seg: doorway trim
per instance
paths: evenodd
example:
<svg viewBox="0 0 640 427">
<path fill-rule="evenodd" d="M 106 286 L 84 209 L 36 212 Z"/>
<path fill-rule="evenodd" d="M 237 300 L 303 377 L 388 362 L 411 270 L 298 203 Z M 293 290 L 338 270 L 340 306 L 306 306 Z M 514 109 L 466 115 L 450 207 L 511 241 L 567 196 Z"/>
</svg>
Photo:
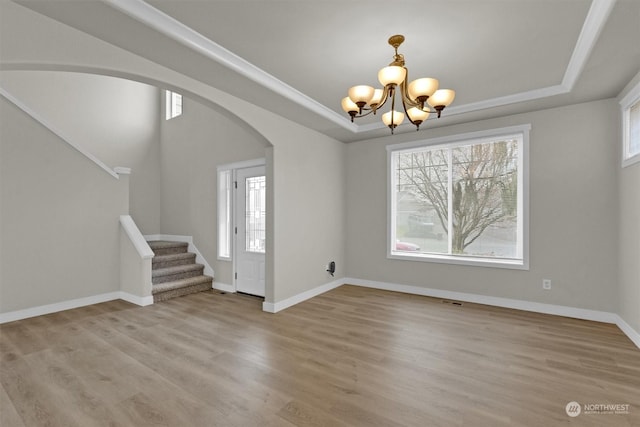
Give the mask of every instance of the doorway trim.
<svg viewBox="0 0 640 427">
<path fill-rule="evenodd" d="M 230 226 L 231 230 L 230 249 L 231 259 L 218 257 L 219 261 L 231 261 L 232 265 L 231 280 L 231 284 L 232 292 L 237 292 L 236 279 L 235 274 L 237 270 L 236 241 L 236 235 L 233 231 L 237 228 L 236 217 L 237 208 L 236 203 L 236 189 L 234 184 L 232 190 L 230 215 L 231 219 Z M 217 167 L 217 177 L 219 178 L 221 172 L 227 171 L 231 171 L 232 182 L 237 183 L 237 170 L 242 169 L 260 166 L 264 167 L 266 172 L 267 166 L 266 158 L 257 158 L 248 160 L 219 165 Z M 268 177 L 268 173 L 266 173 L 267 178 L 267 190 L 270 184 Z M 217 234 L 216 248 L 218 245 L 220 236 Z M 219 216 L 219 206 L 217 206 L 217 211 Z M 269 226 L 269 222 L 267 219 L 267 230 Z M 219 218 L 215 225 L 219 225 Z M 268 252 L 268 244 L 266 247 Z M 217 203 L 219 203 L 219 196 Z"/>
</svg>

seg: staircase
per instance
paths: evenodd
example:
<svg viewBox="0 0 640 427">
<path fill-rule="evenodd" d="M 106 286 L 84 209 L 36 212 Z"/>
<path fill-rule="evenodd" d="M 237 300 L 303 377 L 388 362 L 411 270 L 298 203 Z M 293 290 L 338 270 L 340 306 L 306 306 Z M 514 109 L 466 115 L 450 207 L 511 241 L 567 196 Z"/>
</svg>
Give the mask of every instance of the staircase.
<svg viewBox="0 0 640 427">
<path fill-rule="evenodd" d="M 188 243 L 184 242 L 156 241 L 149 241 L 148 243 L 155 255 L 152 261 L 152 292 L 154 303 L 189 294 L 212 289 L 213 278 L 203 274 L 204 266 L 195 262 L 196 254 L 188 252 Z"/>
</svg>

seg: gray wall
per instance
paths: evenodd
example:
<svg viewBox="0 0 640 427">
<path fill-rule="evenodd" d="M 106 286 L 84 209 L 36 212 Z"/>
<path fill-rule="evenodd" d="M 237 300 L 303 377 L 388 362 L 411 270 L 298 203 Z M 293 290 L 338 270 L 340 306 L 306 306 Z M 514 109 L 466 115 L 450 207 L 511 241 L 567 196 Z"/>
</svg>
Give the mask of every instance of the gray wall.
<svg viewBox="0 0 640 427">
<path fill-rule="evenodd" d="M 636 163 L 622 169 L 618 163 L 619 205 L 619 309 L 618 314 L 640 335 L 640 202 L 640 163 Z M 640 84 L 640 71 L 621 93 L 619 99 L 627 95 L 636 85 Z M 621 159 L 621 144 L 618 143 L 620 157 Z M 618 125 L 621 130 L 621 119 Z"/>
<path fill-rule="evenodd" d="M 635 331 L 640 332 L 640 210 L 640 162 L 620 170 L 620 247 L 619 252 L 620 256 L 619 295 L 620 305 L 619 314 Z"/>
<path fill-rule="evenodd" d="M 161 181 L 162 194 L 161 225 L 162 233 L 193 236 L 195 245 L 215 271 L 215 281 L 231 285 L 232 281 L 232 263 L 228 261 L 218 261 L 217 256 L 217 166 L 240 161 L 266 157 L 266 149 L 269 145 L 265 139 L 235 117 L 212 105 L 204 105 L 191 99 L 183 98 L 183 115 L 167 121 L 162 120 L 161 129 L 161 167 L 163 171 Z"/>
<path fill-rule="evenodd" d="M 70 141 L 96 157 L 111 168 L 118 166 L 131 168 L 130 185 L 131 198 L 130 202 L 131 214 L 140 229 L 146 234 L 158 233 L 160 229 L 160 175 L 159 162 L 160 146 L 159 142 L 160 104 L 159 90 L 155 87 L 129 80 L 105 76 L 71 72 L 39 71 L 2 71 L 0 75 L 0 85 L 50 123 Z"/>
<path fill-rule="evenodd" d="M 326 136 L 298 125 L 284 118 L 197 81 L 21 7 L 13 3 L 2 2 L 0 17 L 0 60 L 16 68 L 58 68 L 62 70 L 90 70 L 120 77 L 125 77 L 162 87 L 174 88 L 193 99 L 203 99 L 218 105 L 243 119 L 273 146 L 267 152 L 268 175 L 272 183 L 267 214 L 272 226 L 268 230 L 267 281 L 267 302 L 276 302 L 331 281 L 324 270 L 324 265 L 334 259 L 338 266 L 338 279 L 344 275 L 344 222 L 345 208 L 344 185 L 344 144 Z M 303 232 L 306 240 L 302 242 L 295 236 Z M 35 35 L 32 28 L 39 28 Z"/>
<path fill-rule="evenodd" d="M 162 123 L 162 204 L 161 227 L 164 234 L 193 235 L 195 244 L 215 270 L 217 282 L 232 284 L 232 262 L 217 260 L 217 219 L 216 202 L 217 176 L 216 167 L 220 165 L 259 158 L 267 158 L 269 203 L 268 208 L 269 222 L 267 260 L 270 272 L 267 284 L 267 301 L 280 301 L 333 280 L 325 271 L 324 265 L 335 260 L 338 267 L 337 277 L 344 277 L 344 220 L 345 202 L 344 144 L 289 122 L 287 138 L 278 139 L 274 146 L 248 125 L 229 113 L 210 104 L 205 105 L 184 97 L 184 115 Z"/>
<path fill-rule="evenodd" d="M 347 276 L 356 278 L 522 300 L 615 312 L 617 308 L 617 227 L 616 220 L 618 159 L 614 148 L 617 143 L 617 107 L 612 99 L 473 123 L 429 130 L 428 125 L 421 132 L 349 144 L 347 148 Z M 525 271 L 386 259 L 387 224 L 386 194 L 386 144 L 404 142 L 409 138 L 427 138 L 516 125 L 532 124 L 530 139 L 530 271 Z M 552 291 L 543 291 L 542 278 L 552 279 Z"/>
<path fill-rule="evenodd" d="M 0 96 L 0 254 L 0 312 L 7 312 L 119 291 L 119 216 L 128 210 L 128 177 L 116 179 L 32 119 L 4 98 Z"/>
<path fill-rule="evenodd" d="M 288 137 L 278 139 L 273 148 L 274 223 L 272 229 L 274 244 L 273 253 L 275 257 L 274 294 L 270 301 L 278 302 L 345 276 L 346 270 L 345 249 L 346 227 L 346 196 L 345 145 L 337 141 L 298 125 L 291 124 L 287 129 Z M 328 275 L 324 268 L 331 260 L 336 262 L 335 278 Z"/>
</svg>

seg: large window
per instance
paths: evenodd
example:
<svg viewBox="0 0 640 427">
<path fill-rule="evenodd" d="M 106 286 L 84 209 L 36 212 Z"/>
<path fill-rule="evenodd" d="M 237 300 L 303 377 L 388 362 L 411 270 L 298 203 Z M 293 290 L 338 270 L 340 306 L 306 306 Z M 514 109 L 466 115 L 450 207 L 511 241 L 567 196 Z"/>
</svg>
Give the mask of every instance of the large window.
<svg viewBox="0 0 640 427">
<path fill-rule="evenodd" d="M 390 203 L 389 257 L 476 265 L 499 266 L 514 268 L 528 268 L 526 256 L 526 162 L 529 126 L 516 127 L 415 143 L 389 146 Z"/>
<path fill-rule="evenodd" d="M 623 128 L 622 132 L 623 138 L 623 167 L 640 161 L 640 84 L 638 84 L 621 100 Z"/>
</svg>

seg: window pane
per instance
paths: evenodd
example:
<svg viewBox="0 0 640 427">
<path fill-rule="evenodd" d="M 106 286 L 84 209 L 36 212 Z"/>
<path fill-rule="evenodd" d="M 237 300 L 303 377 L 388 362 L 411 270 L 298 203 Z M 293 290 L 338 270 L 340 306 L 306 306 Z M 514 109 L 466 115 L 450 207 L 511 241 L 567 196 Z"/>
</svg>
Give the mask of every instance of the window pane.
<svg viewBox="0 0 640 427">
<path fill-rule="evenodd" d="M 440 145 L 430 145 L 391 152 L 392 181 L 391 208 L 391 254 L 448 261 L 462 259 L 466 262 L 494 260 L 499 263 L 518 265 L 523 259 L 525 239 L 525 210 L 523 173 L 525 133 L 515 133 L 511 135 L 462 140 Z"/>
<path fill-rule="evenodd" d="M 628 157 L 630 157 L 640 153 L 640 101 L 631 107 L 629 115 L 629 138 Z"/>
<path fill-rule="evenodd" d="M 396 193 L 396 245 L 395 250 L 440 253 L 448 253 L 448 149 L 422 149 L 417 151 L 398 153 L 396 165 L 396 180 L 397 184 Z"/>
<path fill-rule="evenodd" d="M 165 97 L 166 100 L 165 105 L 165 117 L 167 121 L 178 116 L 182 115 L 182 95 L 168 90 L 165 90 Z"/>
<path fill-rule="evenodd" d="M 515 139 L 501 141 L 457 147 L 452 150 L 452 210 L 453 230 L 451 253 L 484 257 L 515 258 L 517 254 L 517 231 L 518 145 Z"/>
<path fill-rule="evenodd" d="M 222 258 L 231 258 L 231 211 L 232 181 L 231 173 L 230 169 L 225 171 L 220 171 L 218 177 L 218 256 Z"/>
<path fill-rule="evenodd" d="M 257 177 L 251 177 L 246 179 L 246 207 L 245 211 L 246 225 L 246 244 L 245 251 L 252 252 L 265 253 L 266 208 L 266 176 L 259 176 Z"/>
<path fill-rule="evenodd" d="M 172 117 L 176 117 L 182 114 L 182 95 L 179 94 L 174 92 L 173 94 L 172 92 Z"/>
</svg>

